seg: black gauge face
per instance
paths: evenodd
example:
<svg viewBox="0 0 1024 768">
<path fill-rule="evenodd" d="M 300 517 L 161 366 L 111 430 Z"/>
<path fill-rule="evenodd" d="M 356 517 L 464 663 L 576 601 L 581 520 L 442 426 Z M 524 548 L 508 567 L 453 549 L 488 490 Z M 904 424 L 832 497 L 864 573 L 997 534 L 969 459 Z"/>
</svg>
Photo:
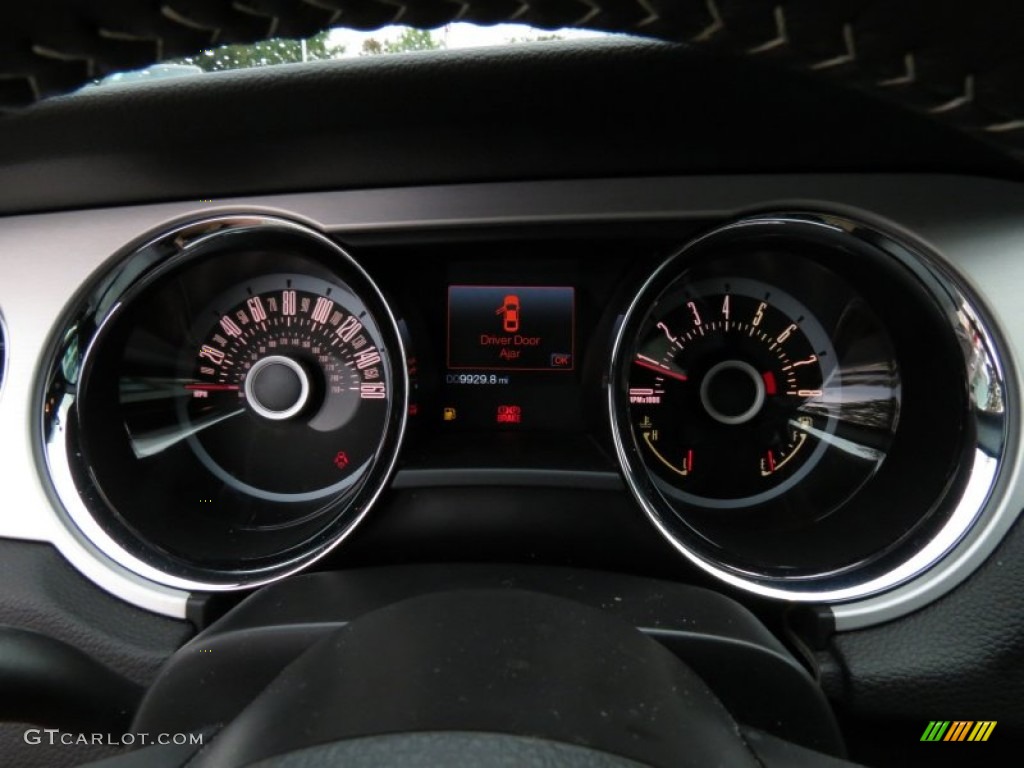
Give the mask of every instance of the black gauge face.
<svg viewBox="0 0 1024 768">
<path fill-rule="evenodd" d="M 631 363 L 628 385 L 631 419 L 637 441 L 649 457 L 650 468 L 670 486 L 680 500 L 707 507 L 732 508 L 764 503 L 794 486 L 813 470 L 836 433 L 836 411 L 828 406 L 841 400 L 842 382 L 831 340 L 809 309 L 781 289 L 752 279 L 725 278 L 692 284 L 660 301 L 643 329 Z M 863 447 L 865 470 L 884 459 L 884 446 Z M 895 415 L 890 391 L 882 418 L 890 428 Z"/>
<path fill-rule="evenodd" d="M 171 251 L 119 300 L 106 304 L 117 308 L 100 323 L 83 362 L 71 438 L 81 445 L 76 485 L 86 491 L 106 532 L 123 548 L 164 573 L 204 585 L 251 583 L 291 570 L 323 552 L 350 531 L 382 489 L 393 466 L 404 427 L 407 393 L 398 327 L 374 284 L 342 250 L 315 233 L 280 221 L 243 219 L 236 224 L 219 220 L 196 224 L 143 250 L 136 258 L 143 262 L 155 248 Z"/>
<path fill-rule="evenodd" d="M 184 396 L 176 413 L 182 433 L 199 460 L 210 472 L 238 491 L 265 499 L 287 501 L 337 493 L 349 485 L 375 453 L 389 410 L 390 385 L 381 358 L 382 342 L 360 301 L 345 287 L 296 274 L 278 274 L 252 280 L 221 295 L 209 311 L 202 313 L 197 331 L 200 343 L 186 351 Z M 146 453 L 162 445 L 142 436 L 133 439 L 138 451 Z"/>
</svg>

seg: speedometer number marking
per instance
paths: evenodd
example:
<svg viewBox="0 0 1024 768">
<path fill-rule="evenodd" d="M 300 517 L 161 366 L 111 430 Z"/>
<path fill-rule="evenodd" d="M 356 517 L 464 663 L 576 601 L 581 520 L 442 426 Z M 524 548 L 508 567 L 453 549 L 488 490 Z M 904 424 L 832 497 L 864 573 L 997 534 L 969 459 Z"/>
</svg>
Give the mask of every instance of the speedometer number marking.
<svg viewBox="0 0 1024 768">
<path fill-rule="evenodd" d="M 360 397 L 363 399 L 385 399 L 387 395 L 386 390 L 386 386 L 383 384 L 364 383 L 360 385 Z"/>
<path fill-rule="evenodd" d="M 267 315 L 260 297 L 256 296 L 248 300 L 247 303 L 253 322 L 258 324 L 266 321 Z"/>
<path fill-rule="evenodd" d="M 312 318 L 315 323 L 326 324 L 334 306 L 332 301 L 324 297 L 319 297 L 316 302 L 312 312 Z"/>
<path fill-rule="evenodd" d="M 343 342 L 349 342 L 363 327 L 361 323 L 353 316 L 349 316 L 337 329 L 335 333 Z"/>
<path fill-rule="evenodd" d="M 218 366 L 220 366 L 224 361 L 226 356 L 224 352 L 208 345 L 205 345 L 201 347 L 198 357 L 208 360 Z"/>
<path fill-rule="evenodd" d="M 360 370 L 364 370 L 381 362 L 380 355 L 372 345 L 371 347 L 359 353 L 355 357 L 355 361 L 356 367 Z"/>
<path fill-rule="evenodd" d="M 296 290 L 286 290 L 282 292 L 281 299 L 281 314 L 284 316 L 295 316 L 297 308 L 296 303 Z"/>
<path fill-rule="evenodd" d="M 220 326 L 229 336 L 234 337 L 241 336 L 243 332 L 239 326 L 228 316 L 223 316 L 220 320 Z"/>
</svg>

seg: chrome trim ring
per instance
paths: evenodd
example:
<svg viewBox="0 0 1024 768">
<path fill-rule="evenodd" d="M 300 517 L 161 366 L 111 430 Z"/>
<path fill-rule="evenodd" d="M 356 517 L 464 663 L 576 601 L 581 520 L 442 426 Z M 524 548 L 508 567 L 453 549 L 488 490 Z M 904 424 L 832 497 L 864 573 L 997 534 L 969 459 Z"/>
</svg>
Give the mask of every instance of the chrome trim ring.
<svg viewBox="0 0 1024 768">
<path fill-rule="evenodd" d="M 325 235 L 303 224 L 266 214 L 217 215 L 168 227 L 124 249 L 112 268 L 93 278 L 79 294 L 60 323 L 43 359 L 44 378 L 34 436 L 61 522 L 77 541 L 101 560 L 164 587 L 199 592 L 226 591 L 260 586 L 290 576 L 325 556 L 349 536 L 374 505 L 393 475 L 406 427 L 409 385 L 404 348 L 397 322 L 376 284 L 349 254 Z M 151 279 L 172 261 L 188 259 L 195 248 L 219 238 L 263 232 L 283 231 L 316 241 L 365 286 L 380 311 L 376 318 L 387 341 L 393 394 L 379 456 L 347 510 L 336 517 L 344 523 L 331 530 L 331 537 L 318 537 L 308 546 L 269 567 L 253 571 L 224 572 L 222 580 L 195 578 L 181 574 L 179 569 L 136 552 L 106 529 L 97 517 L 111 512 L 72 435 L 77 416 L 79 380 L 95 341 L 123 308 L 125 296 Z"/>
<path fill-rule="evenodd" d="M 244 392 L 248 403 L 252 409 L 262 417 L 267 419 L 276 421 L 288 419 L 300 412 L 307 404 L 310 392 L 309 378 L 302 366 L 290 358 L 279 355 L 272 355 L 258 360 L 247 373 L 244 382 Z M 285 367 L 294 373 L 299 383 L 300 389 L 295 401 L 290 407 L 281 410 L 277 410 L 267 407 L 259 398 L 255 390 L 255 382 L 256 376 L 261 370 L 272 365 L 279 365 Z"/>
<path fill-rule="evenodd" d="M 737 425 L 745 423 L 758 414 L 764 404 L 766 396 L 764 384 L 756 370 L 747 362 L 736 360 L 726 360 L 712 367 L 705 376 L 700 388 L 700 396 L 702 404 L 709 415 L 720 423 L 728 425 Z M 744 412 L 734 415 L 722 414 L 711 401 L 710 392 L 712 380 L 716 374 L 723 370 L 739 370 L 747 375 L 754 387 L 755 395 L 751 405 Z"/>
<path fill-rule="evenodd" d="M 768 598 L 808 603 L 849 604 L 853 616 L 858 602 L 923 578 L 975 533 L 975 526 L 990 527 L 996 524 L 995 515 L 985 515 L 988 509 L 997 507 L 1005 468 L 1014 466 L 1009 436 L 1014 430 L 1018 414 L 1008 412 L 1009 392 L 1000 344 L 981 305 L 947 265 L 921 247 L 904 244 L 881 230 L 850 219 L 817 212 L 756 216 L 720 227 L 695 239 L 661 265 L 642 286 L 624 316 L 616 334 L 608 376 L 608 405 L 615 449 L 627 486 L 659 532 L 695 566 L 735 588 Z M 648 301 L 690 251 L 714 236 L 751 227 L 814 227 L 857 240 L 887 255 L 923 280 L 942 309 L 957 343 L 969 379 L 966 383 L 970 430 L 976 437 L 966 448 L 960 471 L 961 482 L 954 498 L 944 498 L 942 508 L 923 543 L 894 545 L 894 553 L 860 566 L 840 568 L 808 577 L 778 577 L 742 570 L 704 554 L 683 537 L 676 513 L 652 491 L 634 446 L 625 393 L 616 389 L 637 315 L 646 311 Z M 842 605 L 833 609 L 841 616 Z"/>
<path fill-rule="evenodd" d="M 10 353 L 10 346 L 8 342 L 8 332 L 4 320 L 2 312 L 0 312 L 0 397 L 3 394 L 6 377 L 8 360 Z"/>
</svg>

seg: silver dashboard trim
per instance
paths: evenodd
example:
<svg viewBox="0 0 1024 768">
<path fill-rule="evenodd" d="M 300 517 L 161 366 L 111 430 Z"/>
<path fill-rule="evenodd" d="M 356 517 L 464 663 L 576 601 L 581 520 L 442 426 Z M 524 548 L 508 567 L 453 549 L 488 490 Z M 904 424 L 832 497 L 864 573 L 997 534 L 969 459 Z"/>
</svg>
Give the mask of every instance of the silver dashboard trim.
<svg viewBox="0 0 1024 768">
<path fill-rule="evenodd" d="M 82 284 L 141 234 L 170 227 L 183 218 L 226 213 L 278 214 L 339 235 L 520 224 L 698 220 L 743 216 L 767 210 L 826 210 L 864 222 L 922 244 L 965 283 L 988 312 L 992 332 L 1005 350 L 1006 402 L 1012 414 L 1021 412 L 1020 361 L 1024 352 L 1024 258 L 1024 186 L 996 180 L 942 175 L 821 175 L 730 176 L 505 183 L 307 193 L 219 200 L 215 203 L 196 201 L 5 217 L 0 220 L 0 304 L 8 325 L 8 367 L 0 409 L 0 465 L 7 499 L 0 509 L 0 537 L 50 542 L 88 579 L 132 604 L 169 616 L 183 617 L 189 592 L 162 587 L 100 559 L 61 524 L 52 498 L 47 493 L 31 437 L 34 397 L 47 338 Z M 1011 420 L 1005 467 L 977 526 L 925 577 L 869 599 L 833 606 L 837 629 L 848 630 L 890 620 L 917 610 L 954 588 L 992 554 L 1024 505 L 1019 422 Z"/>
<path fill-rule="evenodd" d="M 10 353 L 8 341 L 7 330 L 2 311 L 0 311 L 0 398 L 3 394 L 7 370 L 7 360 Z"/>
</svg>

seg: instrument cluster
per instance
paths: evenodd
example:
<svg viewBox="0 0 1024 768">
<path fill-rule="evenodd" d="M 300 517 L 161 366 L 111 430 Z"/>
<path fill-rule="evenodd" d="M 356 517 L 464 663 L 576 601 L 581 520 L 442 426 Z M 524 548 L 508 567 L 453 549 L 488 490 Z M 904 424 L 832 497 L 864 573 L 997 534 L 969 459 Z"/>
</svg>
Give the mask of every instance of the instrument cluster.
<svg viewBox="0 0 1024 768">
<path fill-rule="evenodd" d="M 704 225 L 689 239 L 540 233 L 341 245 L 319 230 L 274 216 L 222 216 L 187 222 L 128 248 L 87 290 L 70 313 L 47 364 L 41 434 L 50 481 L 72 526 L 115 562 L 158 584 L 202 590 L 233 589 L 264 583 L 303 568 L 343 541 L 388 488 L 396 466 L 406 470 L 617 473 L 658 531 L 690 562 L 733 587 L 781 599 L 833 602 L 869 596 L 909 580 L 942 558 L 973 524 L 996 481 L 1006 434 L 1002 367 L 983 314 L 953 275 L 927 254 L 861 223 L 823 214 L 777 214 Z M 457 473 L 433 477 L 434 485 L 459 482 Z"/>
</svg>

